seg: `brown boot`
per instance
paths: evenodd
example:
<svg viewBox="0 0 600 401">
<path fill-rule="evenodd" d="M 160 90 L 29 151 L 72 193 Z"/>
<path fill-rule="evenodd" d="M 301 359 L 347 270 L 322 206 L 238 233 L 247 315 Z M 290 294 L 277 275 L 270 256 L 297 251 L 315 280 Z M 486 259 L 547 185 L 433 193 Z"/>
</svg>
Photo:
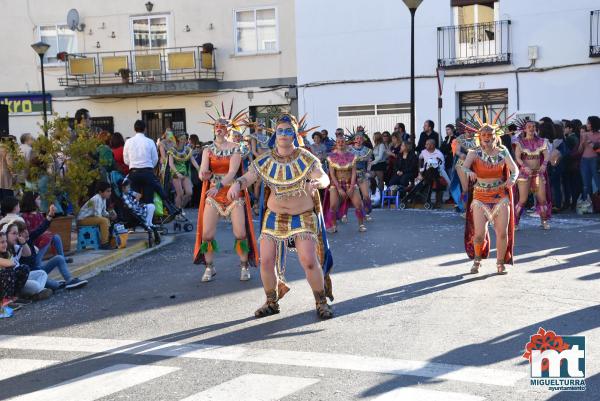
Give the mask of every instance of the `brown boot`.
<svg viewBox="0 0 600 401">
<path fill-rule="evenodd" d="M 326 295 L 324 289 L 319 291 L 313 291 L 316 303 L 316 310 L 319 317 L 324 320 L 329 319 L 333 317 L 333 311 L 331 307 L 327 303 Z"/>
<path fill-rule="evenodd" d="M 266 291 L 266 301 L 264 305 L 255 311 L 255 317 L 260 318 L 276 314 L 280 312 L 278 301 L 277 289 Z"/>
</svg>

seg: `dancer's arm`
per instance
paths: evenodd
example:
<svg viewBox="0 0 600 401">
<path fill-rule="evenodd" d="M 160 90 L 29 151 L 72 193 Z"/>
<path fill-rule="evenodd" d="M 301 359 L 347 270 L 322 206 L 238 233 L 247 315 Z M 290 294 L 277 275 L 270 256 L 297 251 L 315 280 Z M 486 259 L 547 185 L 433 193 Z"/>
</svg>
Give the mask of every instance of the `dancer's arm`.
<svg viewBox="0 0 600 401">
<path fill-rule="evenodd" d="M 471 169 L 471 167 L 476 157 L 477 157 L 475 152 L 473 151 L 469 151 L 462 167 L 464 172 L 471 182 L 475 182 L 477 180 L 477 176 Z"/>
<path fill-rule="evenodd" d="M 323 189 L 329 186 L 330 182 L 329 176 L 326 174 L 320 165 L 316 165 L 310 175 L 311 183 L 314 189 Z"/>
<path fill-rule="evenodd" d="M 507 148 L 505 151 L 506 152 L 505 159 L 507 164 L 510 171 L 510 175 L 508 180 L 506 184 L 508 188 L 510 188 L 516 184 L 518 177 L 519 173 L 519 169 L 518 167 L 512 158 Z"/>
<path fill-rule="evenodd" d="M 249 188 L 253 183 L 257 181 L 258 175 L 252 166 L 247 173 L 240 177 L 236 179 L 234 183 L 231 186 L 228 192 L 227 196 L 230 201 L 233 201 L 239 198 L 239 193 L 243 190 Z"/>
<path fill-rule="evenodd" d="M 209 156 L 209 151 L 206 147 L 203 151 L 203 152 L 200 169 L 199 170 L 199 177 L 201 181 L 206 181 L 210 179 L 211 174 L 209 169 L 210 165 Z"/>
<path fill-rule="evenodd" d="M 542 153 L 544 161 L 540 167 L 540 173 L 545 173 L 547 169 L 547 167 L 549 160 L 549 155 L 548 146 L 546 146 Z"/>
</svg>

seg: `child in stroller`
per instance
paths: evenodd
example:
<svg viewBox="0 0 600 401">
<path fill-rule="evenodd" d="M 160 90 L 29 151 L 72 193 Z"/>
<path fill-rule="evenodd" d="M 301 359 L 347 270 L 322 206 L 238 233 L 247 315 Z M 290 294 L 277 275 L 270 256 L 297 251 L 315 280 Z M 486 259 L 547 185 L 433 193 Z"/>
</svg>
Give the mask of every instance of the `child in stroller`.
<svg viewBox="0 0 600 401">
<path fill-rule="evenodd" d="M 435 188 L 436 194 L 436 200 L 435 207 L 439 208 L 441 205 L 442 192 L 447 184 L 447 176 L 443 168 L 444 164 L 443 159 L 436 158 L 424 159 L 420 158 L 420 162 L 421 166 L 419 175 L 415 181 L 415 185 L 411 188 L 401 200 L 399 205 L 400 209 L 405 209 L 410 204 L 414 203 L 418 200 L 424 203 L 424 208 L 428 210 L 433 208 L 431 201 L 431 194 Z"/>
<path fill-rule="evenodd" d="M 125 178 L 118 182 L 118 186 L 120 191 L 120 198 L 123 207 L 121 211 L 123 215 L 122 217 L 128 227 L 142 226 L 148 234 L 148 243 L 150 248 L 153 244 L 159 244 L 161 240 L 158 228 L 154 225 L 152 220 L 154 215 L 155 207 L 153 204 L 145 204 L 140 202 L 141 195 L 131 190 L 129 180 Z"/>
</svg>

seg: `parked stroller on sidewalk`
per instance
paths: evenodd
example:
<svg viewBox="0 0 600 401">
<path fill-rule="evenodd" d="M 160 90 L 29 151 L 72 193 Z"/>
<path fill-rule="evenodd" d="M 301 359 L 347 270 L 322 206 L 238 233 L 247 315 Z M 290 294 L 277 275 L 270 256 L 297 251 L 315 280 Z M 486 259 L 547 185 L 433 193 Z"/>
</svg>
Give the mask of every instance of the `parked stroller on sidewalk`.
<svg viewBox="0 0 600 401">
<path fill-rule="evenodd" d="M 423 170 L 421 173 L 422 180 L 417 179 L 412 187 L 407 188 L 407 192 L 400 201 L 399 208 L 404 210 L 407 206 L 422 202 L 425 209 L 430 210 L 435 206 L 431 203 L 431 196 L 433 191 L 436 190 L 436 205 L 440 204 L 442 192 L 447 184 L 445 179 L 440 175 L 440 166 L 443 166 L 443 161 L 436 159 L 431 159 L 424 162 Z"/>
</svg>

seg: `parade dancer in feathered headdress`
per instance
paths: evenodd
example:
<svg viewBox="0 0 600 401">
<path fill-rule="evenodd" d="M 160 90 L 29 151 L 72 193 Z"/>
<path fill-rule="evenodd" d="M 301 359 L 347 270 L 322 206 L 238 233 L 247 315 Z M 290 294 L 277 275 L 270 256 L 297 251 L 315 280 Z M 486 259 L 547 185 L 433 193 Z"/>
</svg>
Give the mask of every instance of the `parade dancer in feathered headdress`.
<svg viewBox="0 0 600 401">
<path fill-rule="evenodd" d="M 469 151 L 462 167 L 464 172 L 471 183 L 469 190 L 464 240 L 467 254 L 474 262 L 470 273 L 478 273 L 483 258 L 487 258 L 490 246 L 488 223 L 492 223 L 496 234 L 497 262 L 497 274 L 506 274 L 505 264 L 513 264 L 514 226 L 514 208 L 512 198 L 512 189 L 517 180 L 519 170 L 512 158 L 508 149 L 502 146 L 500 138 L 503 132 L 503 128 L 497 124 L 499 117 L 503 110 L 490 121 L 488 112 L 485 108 L 486 122 L 482 121 L 478 114 L 475 114 L 475 125 L 462 125 L 468 130 L 474 133 L 479 146 Z"/>
<path fill-rule="evenodd" d="M 238 195 L 235 200 L 228 199 L 227 194 L 234 180 L 242 174 L 240 145 L 226 140 L 232 130 L 239 130 L 246 115 L 242 110 L 233 117 L 233 101 L 227 118 L 223 105 L 220 113 L 217 109 L 217 117 L 209 116 L 212 121 L 205 123 L 214 127 L 215 141 L 203 150 L 202 160 L 199 173 L 200 178 L 203 182 L 198 217 L 196 240 L 194 252 L 194 262 L 198 264 L 205 264 L 206 268 L 202 278 L 203 282 L 212 281 L 216 273 L 213 263 L 214 254 L 219 248 L 215 239 L 217 224 L 219 217 L 231 218 L 235 239 L 234 248 L 240 259 L 240 280 L 245 281 L 250 279 L 249 265 L 256 266 L 258 259 L 257 243 L 255 239 L 249 200 L 247 191 L 239 191 Z"/>
<path fill-rule="evenodd" d="M 232 201 L 238 200 L 240 191 L 249 187 L 260 178 L 264 183 L 261 192 L 260 226 L 261 276 L 266 296 L 266 303 L 255 312 L 255 317 L 263 317 L 279 313 L 279 301 L 289 289 L 285 282 L 285 270 L 287 247 L 294 247 L 298 254 L 300 263 L 304 269 L 315 298 L 317 312 L 320 318 L 327 319 L 333 316 L 332 308 L 327 304 L 327 297 L 333 300 L 331 281 L 329 274 L 333 264 L 331 253 L 329 249 L 318 190 L 327 187 L 329 179 L 322 169 L 320 161 L 307 150 L 302 148 L 303 143 L 302 136 L 309 132 L 301 129 L 294 116 L 285 114 L 278 118 L 275 134 L 269 139 L 273 150 L 263 154 L 254 161 L 249 171 L 231 186 L 227 197 Z"/>
<path fill-rule="evenodd" d="M 522 132 L 515 144 L 515 159 L 520 169 L 520 172 L 517 183 L 519 195 L 515 213 L 515 223 L 517 227 L 526 204 L 530 193 L 534 193 L 536 198 L 536 210 L 540 217 L 542 228 L 546 230 L 550 229 L 549 220 L 551 217 L 552 208 L 550 182 L 547 170 L 549 159 L 549 145 L 547 139 L 542 138 L 537 135 L 535 122 L 519 120 L 517 125 Z"/>
<path fill-rule="evenodd" d="M 465 174 L 462 168 L 463 165 L 469 150 L 477 148 L 478 146 L 475 136 L 475 132 L 469 129 L 464 129 L 464 126 L 461 134 L 456 140 L 452 142 L 452 150 L 454 157 L 455 166 L 450 184 L 450 192 L 452 197 L 455 202 L 457 208 L 461 213 L 465 211 L 465 205 L 467 200 L 468 178 Z"/>
</svg>

